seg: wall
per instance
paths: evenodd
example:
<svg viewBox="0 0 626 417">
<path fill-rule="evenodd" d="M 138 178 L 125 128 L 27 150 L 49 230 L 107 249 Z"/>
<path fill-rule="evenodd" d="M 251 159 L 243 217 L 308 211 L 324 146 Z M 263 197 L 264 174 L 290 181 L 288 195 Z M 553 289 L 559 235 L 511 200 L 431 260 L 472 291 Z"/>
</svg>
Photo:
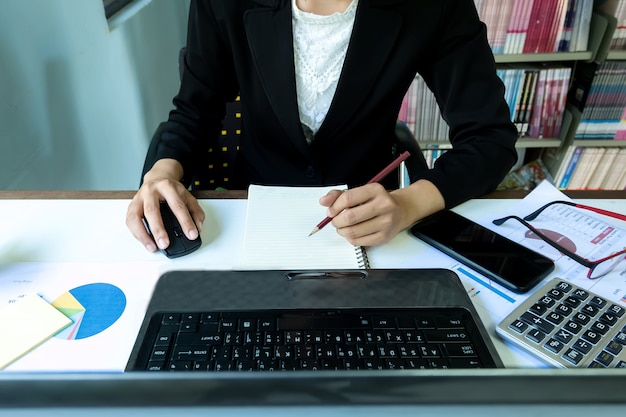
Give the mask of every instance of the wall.
<svg viewBox="0 0 626 417">
<path fill-rule="evenodd" d="M 119 27 L 109 30 L 101 0 L 2 0 L 0 26 L 0 189 L 135 189 L 138 185 L 143 160 L 152 132 L 159 122 L 166 118 L 178 86 L 177 54 L 185 40 L 188 0 L 153 0 Z"/>
</svg>

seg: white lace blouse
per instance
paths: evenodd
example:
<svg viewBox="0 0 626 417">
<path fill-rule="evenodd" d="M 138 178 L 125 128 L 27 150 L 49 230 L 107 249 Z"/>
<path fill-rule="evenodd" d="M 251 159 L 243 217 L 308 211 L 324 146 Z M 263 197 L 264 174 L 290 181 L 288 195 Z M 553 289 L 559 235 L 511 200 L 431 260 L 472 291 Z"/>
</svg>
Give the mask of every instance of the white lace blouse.
<svg viewBox="0 0 626 417">
<path fill-rule="evenodd" d="M 353 0 L 349 7 L 343 12 L 325 16 L 304 12 L 297 7 L 296 0 L 292 0 L 292 12 L 295 68 L 297 95 L 300 119 L 308 141 L 310 144 L 325 118 L 336 90 L 351 35 L 357 8 L 358 0 Z"/>
</svg>

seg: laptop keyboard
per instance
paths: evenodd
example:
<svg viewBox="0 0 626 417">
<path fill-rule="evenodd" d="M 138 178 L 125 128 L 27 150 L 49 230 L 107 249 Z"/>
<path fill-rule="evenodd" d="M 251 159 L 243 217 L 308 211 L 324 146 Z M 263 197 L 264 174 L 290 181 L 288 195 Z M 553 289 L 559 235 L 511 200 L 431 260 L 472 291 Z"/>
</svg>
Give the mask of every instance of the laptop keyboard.
<svg viewBox="0 0 626 417">
<path fill-rule="evenodd" d="M 416 308 L 402 309 L 265 310 L 261 311 L 189 312 L 158 312 L 152 317 L 134 369 L 154 371 L 231 371 L 415 369 L 496 367 L 495 363 L 470 313 L 464 308 L 421 309 Z"/>
<path fill-rule="evenodd" d="M 625 308 L 592 292 L 560 279 L 552 279 L 536 291 L 523 303 L 505 318 L 497 327 L 497 334 L 555 367 L 599 367 L 622 368 L 626 367 L 626 321 Z"/>
</svg>

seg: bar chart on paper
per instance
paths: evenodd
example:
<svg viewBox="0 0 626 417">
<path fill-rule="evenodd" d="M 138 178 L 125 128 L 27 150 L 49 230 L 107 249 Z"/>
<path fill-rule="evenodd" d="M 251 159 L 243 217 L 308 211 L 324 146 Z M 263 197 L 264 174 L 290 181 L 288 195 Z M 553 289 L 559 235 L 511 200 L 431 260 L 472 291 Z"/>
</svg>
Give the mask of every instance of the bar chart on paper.
<svg viewBox="0 0 626 417">
<path fill-rule="evenodd" d="M 103 283 L 92 283 L 74 288 L 62 294 L 52 301 L 51 304 L 72 320 L 74 323 L 54 337 L 67 340 L 84 339 L 100 333 L 115 323 L 122 315 L 126 306 L 126 298 L 123 291 L 114 285 Z"/>
</svg>

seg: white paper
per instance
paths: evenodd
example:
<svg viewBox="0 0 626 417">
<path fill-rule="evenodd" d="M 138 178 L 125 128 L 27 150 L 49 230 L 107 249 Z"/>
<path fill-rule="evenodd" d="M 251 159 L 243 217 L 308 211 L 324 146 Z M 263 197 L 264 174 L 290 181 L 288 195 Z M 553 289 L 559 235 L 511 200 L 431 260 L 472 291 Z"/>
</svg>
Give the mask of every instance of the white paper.
<svg viewBox="0 0 626 417">
<path fill-rule="evenodd" d="M 18 371 L 44 371 L 81 372 L 85 371 L 120 372 L 124 370 L 136 338 L 155 284 L 160 273 L 157 267 L 149 263 L 44 263 L 5 264 L 0 271 L 0 305 L 9 305 L 29 293 L 36 293 L 51 304 L 59 302 L 62 307 L 69 307 L 74 323 L 7 367 L 3 372 Z M 73 296 L 75 302 L 69 302 Z"/>
<path fill-rule="evenodd" d="M 341 189 L 346 188 L 341 186 L 327 187 L 280 187 L 251 185 L 248 194 L 248 207 L 240 267 L 244 269 L 271 269 L 288 270 L 311 269 L 356 269 L 361 267 L 357 254 L 359 249 L 350 244 L 346 239 L 337 234 L 331 223 L 310 237 L 309 233 L 326 216 L 326 208 L 320 205 L 319 199 L 332 189 Z"/>
</svg>

